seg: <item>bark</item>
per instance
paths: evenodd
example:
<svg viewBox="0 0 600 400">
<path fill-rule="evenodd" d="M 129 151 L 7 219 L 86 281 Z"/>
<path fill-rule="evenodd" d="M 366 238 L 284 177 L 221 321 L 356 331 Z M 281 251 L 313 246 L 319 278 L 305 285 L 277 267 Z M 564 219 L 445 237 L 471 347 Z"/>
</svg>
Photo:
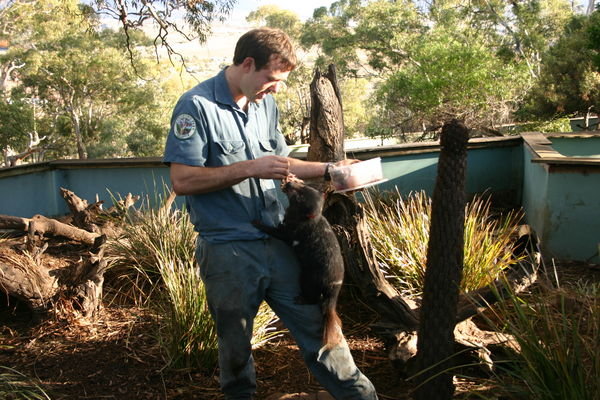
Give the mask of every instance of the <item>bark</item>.
<svg viewBox="0 0 600 400">
<path fill-rule="evenodd" d="M 454 392 L 453 375 L 454 333 L 459 291 L 462 274 L 464 255 L 464 219 L 466 198 L 465 194 L 467 142 L 469 135 L 469 129 L 458 121 L 454 120 L 444 125 L 441 136 L 441 150 L 438 165 L 438 173 L 432 200 L 430 235 L 429 240 L 417 346 L 417 368 L 421 372 L 417 378 L 419 385 L 415 392 L 415 400 L 440 399 L 451 399 Z"/>
<path fill-rule="evenodd" d="M 309 135 L 310 145 L 307 155 L 307 160 L 312 161 L 326 161 L 335 162 L 345 159 L 344 144 L 344 130 L 341 97 L 334 66 L 330 65 L 326 74 L 323 76 L 319 70 L 316 71 L 313 80 L 310 85 L 312 103 L 311 112 L 310 131 Z"/>
</svg>

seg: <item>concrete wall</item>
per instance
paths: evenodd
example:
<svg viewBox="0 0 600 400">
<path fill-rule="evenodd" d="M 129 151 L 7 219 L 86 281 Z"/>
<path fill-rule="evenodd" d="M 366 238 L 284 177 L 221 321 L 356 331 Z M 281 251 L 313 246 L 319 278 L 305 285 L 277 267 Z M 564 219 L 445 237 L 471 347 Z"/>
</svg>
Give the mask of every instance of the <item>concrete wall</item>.
<svg viewBox="0 0 600 400">
<path fill-rule="evenodd" d="M 104 201 L 106 209 L 113 204 L 112 198 L 130 194 L 143 196 L 153 203 L 156 199 L 157 194 L 164 194 L 163 183 L 169 183 L 168 168 L 161 163 L 159 159 L 149 159 L 143 160 L 133 159 L 113 161 L 108 160 L 96 161 L 56 161 L 10 168 L 0 170 L 0 214 L 30 218 L 37 213 L 47 216 L 57 216 L 67 214 L 69 210 L 60 193 L 60 188 L 66 188 L 91 203 L 98 199 Z"/>
<path fill-rule="evenodd" d="M 527 221 L 539 235 L 545 256 L 565 260 L 572 260 L 599 263 L 600 259 L 598 254 L 600 243 L 600 159 L 592 157 L 565 157 L 554 149 L 548 135 L 532 133 L 524 135 L 525 143 L 523 150 L 524 165 L 523 206 Z"/>
<path fill-rule="evenodd" d="M 477 193 L 488 192 L 498 207 L 524 207 L 527 221 L 540 236 L 546 256 L 560 259 L 599 262 L 598 247 L 600 240 L 600 158 L 569 158 L 553 150 L 547 134 L 524 134 L 525 144 L 520 137 L 496 139 L 473 139 L 469 142 L 466 191 L 470 198 Z M 53 216 L 68 214 L 68 209 L 60 194 L 61 187 L 74 191 L 78 196 L 92 202 L 98 198 L 105 201 L 105 208 L 112 205 L 111 196 L 141 195 L 154 205 L 157 196 L 164 192 L 164 184 L 169 184 L 168 171 L 159 158 L 144 159 L 94 160 L 85 161 L 65 160 L 0 169 L 0 214 L 28 217 L 38 214 Z M 384 176 L 390 180 L 378 186 L 380 190 L 398 190 L 403 194 L 423 190 L 431 196 L 436 182 L 439 147 L 438 143 L 422 143 L 348 150 L 348 157 L 363 159 L 382 157 Z M 295 149 L 294 156 L 303 157 L 302 149 Z M 180 205 L 184 199 L 178 199 Z"/>
<path fill-rule="evenodd" d="M 476 194 L 489 193 L 497 206 L 504 207 L 517 207 L 521 205 L 523 163 L 520 143 L 514 142 L 488 143 L 484 146 L 474 146 L 468 150 L 467 165 L 466 194 L 470 198 Z M 437 176 L 437 164 L 440 150 L 436 147 L 435 151 L 422 153 L 391 155 L 382 157 L 384 176 L 390 180 L 378 186 L 380 190 L 392 190 L 396 188 L 403 194 L 422 190 L 432 196 Z"/>
<path fill-rule="evenodd" d="M 38 214 L 49 216 L 65 215 L 69 211 L 60 194 L 61 187 L 71 190 L 82 198 L 92 202 L 97 198 L 105 201 L 105 207 L 112 206 L 111 196 L 124 196 L 128 193 L 138 194 L 152 201 L 156 199 L 156 194 L 163 194 L 163 183 L 169 183 L 168 171 L 159 158 L 142 159 L 96 160 L 81 161 L 67 160 L 15 167 L 0 170 L 0 214 L 28 217 Z M 470 195 L 487 191 L 493 194 L 498 200 L 511 206 L 520 205 L 522 180 L 521 142 L 519 138 L 504 140 L 473 140 L 468 151 L 467 191 Z M 362 159 L 382 157 L 384 176 L 390 180 L 379 186 L 380 190 L 391 190 L 397 187 L 403 195 L 420 189 L 432 194 L 436 178 L 439 146 L 436 142 L 417 145 L 399 145 L 367 150 L 354 150 L 347 156 Z M 303 152 L 295 152 L 294 156 L 302 158 Z"/>
</svg>

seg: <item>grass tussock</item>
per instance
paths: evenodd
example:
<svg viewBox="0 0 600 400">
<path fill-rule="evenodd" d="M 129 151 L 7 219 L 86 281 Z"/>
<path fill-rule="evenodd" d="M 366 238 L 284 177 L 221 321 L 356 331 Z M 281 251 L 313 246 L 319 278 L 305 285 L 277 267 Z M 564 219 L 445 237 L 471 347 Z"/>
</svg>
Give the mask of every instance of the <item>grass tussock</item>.
<svg viewBox="0 0 600 400">
<path fill-rule="evenodd" d="M 195 242 L 196 236 L 188 214 L 185 210 L 172 207 L 168 203 L 159 209 L 144 208 L 134 213 L 125 220 L 120 237 L 109 242 L 107 252 L 110 256 L 112 279 L 120 283 L 119 295 L 113 295 L 113 299 L 121 301 L 125 299 L 146 305 L 158 311 L 160 318 L 159 340 L 164 351 L 168 367 L 187 368 L 198 367 L 209 369 L 215 368 L 217 360 L 217 339 L 214 323 L 210 315 L 203 285 L 195 259 Z M 253 344 L 258 345 L 279 334 L 270 327 L 276 320 L 275 314 L 263 303 L 255 322 Z"/>
<path fill-rule="evenodd" d="M 377 193 L 368 191 L 365 195 L 366 216 L 376 257 L 380 265 L 392 278 L 398 288 L 404 292 L 417 295 L 422 293 L 427 257 L 431 212 L 431 199 L 423 192 L 415 192 L 404 198 L 397 192 Z M 512 211 L 502 216 L 493 215 L 488 198 L 476 197 L 473 201 L 467 204 L 465 211 L 465 234 L 463 279 L 461 283 L 461 290 L 468 292 L 484 286 L 495 280 L 503 269 L 516 262 L 512 252 L 512 246 L 521 214 Z"/>
<path fill-rule="evenodd" d="M 522 294 L 511 292 L 492 308 L 487 323 L 494 330 L 508 334 L 516 339 L 519 351 L 507 353 L 507 359 L 495 361 L 495 375 L 488 392 L 493 393 L 493 398 L 548 400 L 600 400 L 600 284 L 586 281 L 579 281 L 568 287 L 546 283 L 535 285 L 529 292 Z M 422 192 L 410 194 L 407 198 L 402 198 L 399 193 L 372 193 L 365 193 L 366 213 L 373 246 L 379 263 L 404 293 L 418 294 L 422 292 L 425 271 L 431 212 L 431 199 Z M 522 261 L 512 254 L 521 213 L 514 213 L 498 216 L 491 213 L 489 201 L 476 197 L 465 209 L 464 268 L 461 289 L 468 292 L 486 285 L 500 276 L 502 271 L 512 264 Z"/>
<path fill-rule="evenodd" d="M 11 368 L 3 366 L 0 366 L 0 398 L 3 399 L 26 400 L 49 400 L 51 399 L 47 393 L 34 380 L 19 372 Z"/>
<path fill-rule="evenodd" d="M 493 321 L 501 321 L 502 325 L 496 322 L 496 329 L 505 331 L 514 336 L 518 342 L 520 351 L 515 358 L 502 363 L 497 376 L 500 388 L 508 398 L 547 400 L 591 400 L 600 399 L 600 298 L 600 284 L 587 283 L 567 288 L 552 288 L 548 285 L 541 285 L 525 296 L 512 295 L 507 302 L 500 304 L 496 309 Z"/>
</svg>

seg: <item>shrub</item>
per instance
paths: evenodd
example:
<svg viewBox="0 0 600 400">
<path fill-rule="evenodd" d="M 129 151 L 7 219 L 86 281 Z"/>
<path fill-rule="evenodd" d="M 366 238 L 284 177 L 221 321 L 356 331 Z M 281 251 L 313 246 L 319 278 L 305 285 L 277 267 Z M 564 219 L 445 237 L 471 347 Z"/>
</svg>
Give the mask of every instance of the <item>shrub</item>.
<svg viewBox="0 0 600 400">
<path fill-rule="evenodd" d="M 512 398 L 520 398 L 544 400 L 591 400 L 600 398 L 600 335 L 600 284 L 571 288 L 552 289 L 545 285 L 541 285 L 525 296 L 512 295 L 506 303 L 502 303 L 495 309 L 496 313 L 491 320 L 501 321 L 502 325 L 495 323 L 497 330 L 501 329 L 515 337 L 520 347 L 520 353 L 514 353 L 514 358 L 499 364 L 501 367 L 496 375 L 500 389 Z"/>
<path fill-rule="evenodd" d="M 429 235 L 431 208 L 431 200 L 424 191 L 412 193 L 404 200 L 398 191 L 385 193 L 367 192 L 365 196 L 367 221 L 377 259 L 381 266 L 392 278 L 401 290 L 413 294 L 420 294 L 423 288 Z M 512 253 L 512 245 L 520 217 L 520 213 L 510 212 L 503 216 L 494 216 L 491 211 L 489 198 L 478 196 L 465 207 L 465 234 L 463 278 L 460 289 L 468 292 L 484 286 L 495 280 L 501 271 L 516 261 Z"/>
<path fill-rule="evenodd" d="M 174 367 L 199 367 L 211 369 L 217 364 L 217 341 L 214 323 L 209 312 L 204 289 L 195 260 L 195 233 L 187 212 L 176 208 L 164 206 L 156 210 L 146 207 L 130 215 L 124 222 L 122 235 L 108 243 L 112 274 L 128 294 L 126 297 L 148 305 L 158 311 L 160 321 L 159 340 L 166 355 L 168 365 Z M 270 327 L 276 320 L 275 314 L 263 303 L 255 321 L 253 342 L 254 346 L 264 342 L 279 334 Z"/>
<path fill-rule="evenodd" d="M 50 398 L 46 392 L 36 383 L 34 381 L 23 374 L 11 368 L 3 366 L 0 366 L 0 398 L 4 399 L 27 400 L 50 400 Z"/>
</svg>

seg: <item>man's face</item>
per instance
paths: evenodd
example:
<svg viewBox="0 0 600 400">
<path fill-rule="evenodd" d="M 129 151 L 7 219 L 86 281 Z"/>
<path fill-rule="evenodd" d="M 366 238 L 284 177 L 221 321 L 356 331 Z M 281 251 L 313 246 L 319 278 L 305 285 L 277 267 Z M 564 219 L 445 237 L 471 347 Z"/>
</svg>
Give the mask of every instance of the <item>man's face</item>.
<svg viewBox="0 0 600 400">
<path fill-rule="evenodd" d="M 242 92 L 249 102 L 258 102 L 270 93 L 277 93 L 290 73 L 283 65 L 276 60 L 272 60 L 265 66 L 259 70 L 255 69 L 254 59 L 249 57 L 244 61 L 244 65 L 246 73 L 240 84 Z"/>
</svg>

